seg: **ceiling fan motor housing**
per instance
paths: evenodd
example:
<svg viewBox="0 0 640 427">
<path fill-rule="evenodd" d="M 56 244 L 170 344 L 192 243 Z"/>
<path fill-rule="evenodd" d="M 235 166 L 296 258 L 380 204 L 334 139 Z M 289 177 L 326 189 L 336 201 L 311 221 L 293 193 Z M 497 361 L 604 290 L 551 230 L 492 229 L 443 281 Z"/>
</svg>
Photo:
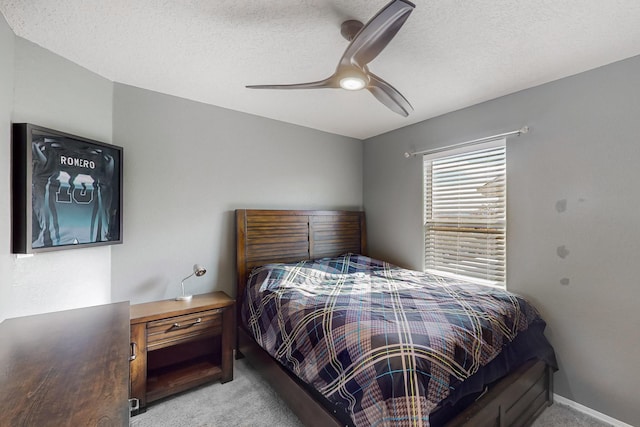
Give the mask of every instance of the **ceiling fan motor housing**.
<svg viewBox="0 0 640 427">
<path fill-rule="evenodd" d="M 341 25 L 341 35 L 349 42 L 353 40 L 359 31 L 363 28 L 364 24 L 357 20 L 346 20 Z"/>
</svg>

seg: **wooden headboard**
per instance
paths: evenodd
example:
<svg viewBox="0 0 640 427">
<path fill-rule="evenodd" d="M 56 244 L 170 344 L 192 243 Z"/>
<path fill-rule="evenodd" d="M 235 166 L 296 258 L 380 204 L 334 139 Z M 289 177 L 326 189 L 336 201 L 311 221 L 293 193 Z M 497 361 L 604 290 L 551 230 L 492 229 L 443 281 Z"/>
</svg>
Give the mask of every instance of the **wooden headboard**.
<svg viewBox="0 0 640 427">
<path fill-rule="evenodd" d="M 276 262 L 296 262 L 301 260 L 335 256 L 348 252 L 366 254 L 366 229 L 364 212 L 360 211 L 279 210 L 254 210 L 236 209 L 237 287 L 236 300 L 241 301 L 250 271 L 258 266 Z"/>
</svg>

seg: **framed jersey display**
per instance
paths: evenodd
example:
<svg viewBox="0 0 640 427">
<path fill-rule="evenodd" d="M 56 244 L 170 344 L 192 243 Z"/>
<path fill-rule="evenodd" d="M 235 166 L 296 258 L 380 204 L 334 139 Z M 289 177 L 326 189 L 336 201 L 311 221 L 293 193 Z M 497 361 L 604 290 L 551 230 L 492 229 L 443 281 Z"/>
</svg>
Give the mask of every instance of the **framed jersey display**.
<svg viewBox="0 0 640 427">
<path fill-rule="evenodd" d="M 14 253 L 33 253 L 54 250 L 122 243 L 122 192 L 123 148 L 27 123 L 19 123 L 12 126 L 12 247 Z"/>
</svg>

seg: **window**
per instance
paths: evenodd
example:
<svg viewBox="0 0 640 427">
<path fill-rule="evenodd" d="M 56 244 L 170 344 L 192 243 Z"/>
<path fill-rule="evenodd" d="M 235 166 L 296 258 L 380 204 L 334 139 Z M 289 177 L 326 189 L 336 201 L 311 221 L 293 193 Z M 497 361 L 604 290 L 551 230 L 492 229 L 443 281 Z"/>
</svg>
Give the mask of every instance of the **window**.
<svg viewBox="0 0 640 427">
<path fill-rule="evenodd" d="M 506 281 L 506 162 L 505 139 L 424 156 L 425 271 L 436 274 L 457 277 L 482 284 L 505 287 Z"/>
</svg>

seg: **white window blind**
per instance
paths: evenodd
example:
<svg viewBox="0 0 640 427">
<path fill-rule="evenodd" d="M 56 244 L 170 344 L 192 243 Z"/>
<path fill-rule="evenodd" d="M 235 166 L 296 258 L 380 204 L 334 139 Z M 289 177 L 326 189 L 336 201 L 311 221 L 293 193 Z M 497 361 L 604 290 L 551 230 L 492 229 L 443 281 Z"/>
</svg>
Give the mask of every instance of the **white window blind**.
<svg viewBox="0 0 640 427">
<path fill-rule="evenodd" d="M 424 157 L 425 231 L 425 270 L 437 274 L 460 277 L 479 283 L 504 287 L 506 278 L 506 162 L 505 139 Z"/>
</svg>

